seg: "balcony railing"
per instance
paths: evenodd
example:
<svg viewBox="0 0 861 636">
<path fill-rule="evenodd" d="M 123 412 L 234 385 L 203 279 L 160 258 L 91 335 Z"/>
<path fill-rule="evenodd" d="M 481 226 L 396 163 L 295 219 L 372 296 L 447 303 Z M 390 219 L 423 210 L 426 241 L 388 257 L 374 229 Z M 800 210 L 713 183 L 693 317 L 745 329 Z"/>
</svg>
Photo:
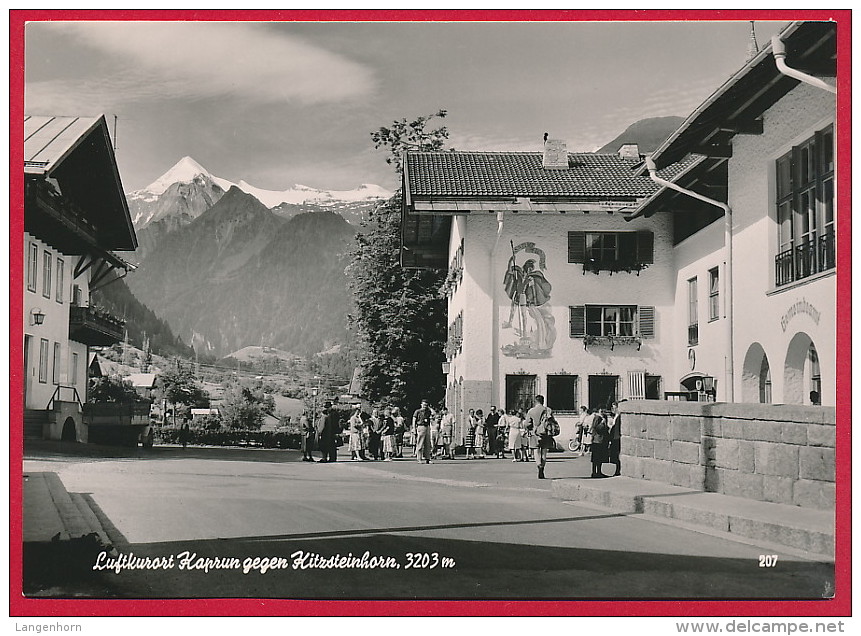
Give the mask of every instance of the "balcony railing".
<svg viewBox="0 0 861 636">
<path fill-rule="evenodd" d="M 831 231 L 778 254 L 775 258 L 775 285 L 780 286 L 788 284 L 834 268 L 836 264 L 835 233 Z"/>
<path fill-rule="evenodd" d="M 123 339 L 125 321 L 93 306 L 80 306 L 72 305 L 70 309 L 69 332 L 70 339 L 92 346 L 105 346 L 113 344 Z"/>
</svg>

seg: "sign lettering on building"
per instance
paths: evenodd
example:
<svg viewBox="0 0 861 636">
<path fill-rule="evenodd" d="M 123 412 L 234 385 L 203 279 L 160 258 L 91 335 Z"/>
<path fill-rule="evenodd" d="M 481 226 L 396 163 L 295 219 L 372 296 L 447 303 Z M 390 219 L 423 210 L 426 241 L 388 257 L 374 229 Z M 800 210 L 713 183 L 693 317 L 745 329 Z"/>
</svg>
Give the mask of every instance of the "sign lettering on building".
<svg viewBox="0 0 861 636">
<path fill-rule="evenodd" d="M 799 314 L 807 314 L 818 326 L 820 318 L 820 312 L 810 303 L 806 299 L 802 299 L 792 304 L 783 315 L 780 322 L 782 331 L 786 332 L 788 324 L 792 318 Z"/>
</svg>

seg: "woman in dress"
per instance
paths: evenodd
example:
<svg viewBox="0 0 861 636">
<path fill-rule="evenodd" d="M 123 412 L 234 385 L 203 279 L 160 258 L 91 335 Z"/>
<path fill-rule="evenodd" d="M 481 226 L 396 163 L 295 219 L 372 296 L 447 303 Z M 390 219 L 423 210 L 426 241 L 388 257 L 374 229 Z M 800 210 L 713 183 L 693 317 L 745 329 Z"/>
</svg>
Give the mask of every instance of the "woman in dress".
<svg viewBox="0 0 861 636">
<path fill-rule="evenodd" d="M 512 461 L 517 462 L 521 457 L 521 420 L 518 414 L 513 409 L 503 417 L 505 425 L 508 430 L 508 448 L 512 453 L 513 457 Z"/>
<path fill-rule="evenodd" d="M 395 440 L 395 435 L 396 423 L 392 416 L 392 409 L 387 406 L 384 410 L 382 420 L 382 451 L 385 456 L 384 461 L 392 461 L 395 454 L 396 445 Z"/>
<path fill-rule="evenodd" d="M 475 458 L 476 430 L 478 423 L 474 410 L 470 408 L 467 420 L 467 426 L 464 438 L 464 445 L 466 453 L 466 459 L 471 459 Z"/>
<path fill-rule="evenodd" d="M 590 408 L 591 416 L 590 422 L 591 442 L 591 448 L 592 478 L 599 478 L 608 477 L 601 470 L 602 464 L 607 461 L 607 449 L 609 442 L 609 430 L 605 420 L 598 412 L 591 412 Z"/>
<path fill-rule="evenodd" d="M 392 414 L 395 424 L 395 457 L 401 458 L 403 457 L 402 452 L 403 452 L 405 428 L 405 419 L 401 414 L 400 407 L 394 407 L 392 410 Z"/>
<path fill-rule="evenodd" d="M 453 459 L 452 446 L 454 423 L 454 415 L 448 412 L 447 408 L 443 407 L 442 409 L 441 430 L 441 438 L 442 452 L 445 459 Z"/>
<path fill-rule="evenodd" d="M 351 455 L 351 459 L 354 461 L 364 460 L 364 451 L 363 436 L 364 424 L 361 409 L 358 405 L 349 419 L 349 429 L 350 437 L 349 448 Z"/>
<path fill-rule="evenodd" d="M 521 441 L 521 461 L 530 462 L 532 461 L 532 448 L 530 440 L 531 434 L 526 425 L 524 410 L 520 409 L 517 414 L 520 421 Z"/>
<path fill-rule="evenodd" d="M 475 448 L 479 453 L 480 458 L 485 458 L 484 446 L 485 436 L 485 428 L 484 415 L 482 409 L 477 409 L 475 415 L 476 424 L 475 429 Z"/>
</svg>

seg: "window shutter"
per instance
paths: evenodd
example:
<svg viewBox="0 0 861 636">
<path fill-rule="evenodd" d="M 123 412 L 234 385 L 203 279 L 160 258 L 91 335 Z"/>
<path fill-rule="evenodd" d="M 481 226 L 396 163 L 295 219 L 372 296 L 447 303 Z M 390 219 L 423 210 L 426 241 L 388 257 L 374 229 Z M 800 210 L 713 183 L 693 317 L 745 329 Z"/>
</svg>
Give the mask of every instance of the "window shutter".
<svg viewBox="0 0 861 636">
<path fill-rule="evenodd" d="M 641 306 L 638 308 L 639 330 L 639 335 L 644 338 L 654 338 L 655 334 L 655 310 L 654 306 Z"/>
<path fill-rule="evenodd" d="M 650 231 L 637 231 L 637 259 L 639 263 L 646 264 L 650 264 L 654 263 L 654 234 Z"/>
<path fill-rule="evenodd" d="M 632 371 L 628 373 L 628 399 L 637 399 L 635 400 L 645 399 L 645 372 L 638 372 Z"/>
<path fill-rule="evenodd" d="M 579 231 L 570 231 L 568 234 L 568 263 L 585 263 L 585 251 L 586 245 L 585 236 L 585 232 Z"/>
<path fill-rule="evenodd" d="M 570 316 L 570 338 L 581 337 L 585 335 L 585 306 L 569 306 Z"/>
</svg>

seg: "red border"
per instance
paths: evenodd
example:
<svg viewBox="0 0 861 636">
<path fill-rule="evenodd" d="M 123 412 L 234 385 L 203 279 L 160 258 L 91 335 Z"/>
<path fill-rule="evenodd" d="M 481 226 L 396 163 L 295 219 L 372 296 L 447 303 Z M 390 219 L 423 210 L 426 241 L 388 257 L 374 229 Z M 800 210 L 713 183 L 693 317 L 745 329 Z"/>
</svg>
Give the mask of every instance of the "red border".
<svg viewBox="0 0 861 636">
<path fill-rule="evenodd" d="M 567 21 L 778 20 L 832 20 L 837 23 L 839 68 L 837 105 L 838 221 L 837 333 L 841 334 L 837 357 L 837 421 L 836 469 L 837 495 L 836 522 L 836 596 L 830 600 L 800 601 L 508 601 L 306 601 L 237 599 L 169 600 L 56 600 L 23 598 L 22 591 L 22 428 L 10 424 L 10 616 L 314 616 L 385 615 L 570 616 L 851 616 L 851 217 L 851 10 L 641 10 L 593 10 L 575 11 L 539 10 L 394 10 L 378 11 L 356 10 L 288 11 L 266 10 L 10 10 L 10 423 L 23 421 L 21 370 L 23 366 L 22 296 L 17 290 L 23 289 L 23 242 L 17 238 L 23 236 L 23 144 L 24 26 L 27 21 L 72 20 L 343 21 Z"/>
</svg>

